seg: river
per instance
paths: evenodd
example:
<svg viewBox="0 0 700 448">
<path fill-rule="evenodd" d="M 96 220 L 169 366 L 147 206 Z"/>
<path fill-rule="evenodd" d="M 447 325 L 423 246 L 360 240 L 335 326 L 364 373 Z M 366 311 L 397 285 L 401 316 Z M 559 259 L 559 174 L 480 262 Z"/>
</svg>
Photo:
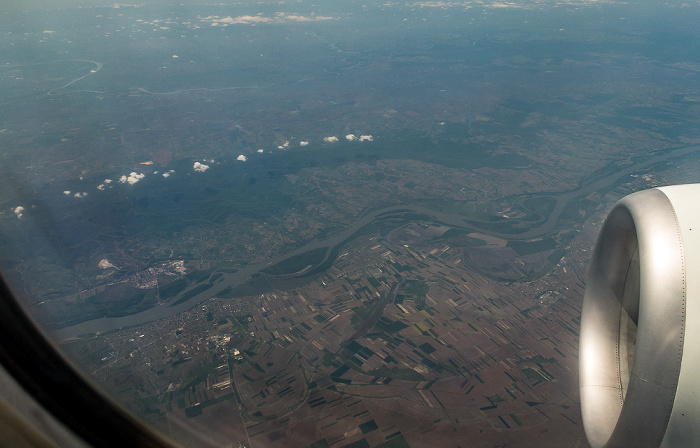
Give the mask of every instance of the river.
<svg viewBox="0 0 700 448">
<path fill-rule="evenodd" d="M 531 195 L 531 198 L 547 197 L 555 200 L 555 204 L 548 216 L 534 228 L 521 233 L 503 233 L 486 231 L 482 228 L 469 223 L 466 216 L 439 212 L 417 205 L 399 205 L 376 210 L 363 216 L 345 230 L 333 236 L 313 241 L 292 251 L 262 263 L 244 266 L 234 273 L 225 273 L 221 280 L 209 289 L 180 304 L 172 306 L 165 304 L 159 305 L 145 311 L 128 316 L 96 319 L 53 331 L 51 335 L 59 340 L 78 337 L 78 335 L 106 332 L 129 326 L 138 325 L 176 315 L 191 308 L 220 293 L 225 289 L 242 283 L 266 268 L 294 256 L 319 248 L 328 247 L 326 258 L 330 256 L 332 249 L 348 240 L 362 228 L 379 219 L 406 214 L 418 214 L 430 216 L 436 221 L 453 227 L 470 230 L 490 236 L 513 240 L 528 240 L 546 235 L 554 229 L 562 212 L 570 200 L 601 190 L 623 177 L 640 171 L 656 163 L 675 157 L 681 157 L 700 150 L 700 146 L 691 146 L 669 150 L 647 159 L 643 162 L 634 164 L 589 183 L 585 183 L 573 190 L 556 194 Z M 171 301 L 172 304 L 183 294 L 197 286 L 197 284 L 190 286 Z"/>
</svg>

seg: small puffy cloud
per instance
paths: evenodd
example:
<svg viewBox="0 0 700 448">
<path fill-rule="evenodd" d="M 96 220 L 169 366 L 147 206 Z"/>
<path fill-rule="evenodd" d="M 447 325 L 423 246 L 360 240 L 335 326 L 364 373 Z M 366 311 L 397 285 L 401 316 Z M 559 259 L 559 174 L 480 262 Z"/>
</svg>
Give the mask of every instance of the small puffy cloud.
<svg viewBox="0 0 700 448">
<path fill-rule="evenodd" d="M 165 179 L 166 178 L 170 176 L 170 173 L 166 172 L 167 173 L 163 173 L 162 175 Z"/>
<path fill-rule="evenodd" d="M 24 207 L 22 206 L 18 206 L 13 209 L 13 211 L 19 220 L 20 219 L 23 217 Z"/>
<path fill-rule="evenodd" d="M 363 142 L 364 141 L 373 141 L 373 136 L 371 135 L 361 135 L 359 139 L 359 141 Z"/>
<path fill-rule="evenodd" d="M 87 196 L 87 192 L 78 192 L 74 194 L 74 197 L 79 198 L 83 198 Z"/>
<path fill-rule="evenodd" d="M 308 145 L 310 143 L 307 141 L 300 141 L 299 145 L 303 147 Z"/>
<path fill-rule="evenodd" d="M 194 171 L 197 172 L 205 172 L 208 168 L 209 170 L 209 166 L 201 163 L 199 162 L 195 162 L 193 166 Z"/>
<path fill-rule="evenodd" d="M 323 141 L 329 143 L 333 143 L 338 142 L 338 138 L 335 136 L 331 136 L 327 137 L 324 137 Z"/>
<path fill-rule="evenodd" d="M 132 172 L 127 179 L 127 182 L 132 185 L 136 183 L 145 177 L 144 173 L 140 173 Z"/>
<path fill-rule="evenodd" d="M 109 184 L 113 182 L 111 179 L 105 179 L 104 182 L 104 184 Z"/>
<path fill-rule="evenodd" d="M 119 182 L 124 183 L 128 183 L 132 185 L 138 182 L 146 176 L 142 173 L 131 172 L 128 176 L 124 175 L 123 175 L 119 178 Z"/>
<path fill-rule="evenodd" d="M 353 141 L 357 139 L 358 138 L 354 135 L 356 134 L 349 133 L 351 134 L 348 134 L 344 137 L 349 141 Z"/>
<path fill-rule="evenodd" d="M 102 259 L 98 264 L 98 267 L 101 269 L 116 268 L 113 264 L 106 259 Z"/>
<path fill-rule="evenodd" d="M 247 161 L 247 157 L 246 156 L 241 154 L 241 155 L 238 156 L 236 160 L 238 161 L 242 161 L 243 162 Z"/>
<path fill-rule="evenodd" d="M 98 191 L 99 190 L 103 190 L 105 189 L 105 185 L 103 184 L 101 184 L 97 186 Z"/>
<path fill-rule="evenodd" d="M 172 58 L 179 58 L 179 56 L 175 54 L 174 55 L 173 53 Z"/>
<path fill-rule="evenodd" d="M 63 191 L 63 194 L 66 195 L 70 195 L 71 193 L 71 191 L 70 190 L 67 190 Z"/>
<path fill-rule="evenodd" d="M 263 149 L 259 149 L 258 148 L 257 153 L 262 153 L 265 151 Z"/>
</svg>

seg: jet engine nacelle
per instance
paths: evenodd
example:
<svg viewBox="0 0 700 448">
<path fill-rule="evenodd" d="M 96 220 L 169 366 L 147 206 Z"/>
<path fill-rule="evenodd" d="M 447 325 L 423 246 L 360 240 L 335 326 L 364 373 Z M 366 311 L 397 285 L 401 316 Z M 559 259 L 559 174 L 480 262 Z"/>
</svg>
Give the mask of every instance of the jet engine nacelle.
<svg viewBox="0 0 700 448">
<path fill-rule="evenodd" d="M 583 304 L 580 337 L 580 390 L 582 415 L 587 438 L 593 448 L 632 447 L 700 447 L 700 183 L 651 189 L 629 195 L 617 203 L 608 216 L 599 235 L 590 265 Z"/>
</svg>

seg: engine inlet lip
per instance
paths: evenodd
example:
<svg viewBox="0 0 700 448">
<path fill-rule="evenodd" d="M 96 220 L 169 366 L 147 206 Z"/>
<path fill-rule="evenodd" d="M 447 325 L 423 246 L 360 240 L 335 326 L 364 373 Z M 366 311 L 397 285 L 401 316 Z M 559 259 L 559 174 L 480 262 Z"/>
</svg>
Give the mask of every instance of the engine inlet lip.
<svg viewBox="0 0 700 448">
<path fill-rule="evenodd" d="M 582 310 L 579 361 L 581 408 L 586 435 L 592 447 L 658 447 L 663 439 L 672 412 L 680 373 L 685 327 L 685 263 L 679 225 L 672 203 L 662 191 L 653 189 L 632 194 L 618 202 L 609 214 L 599 235 L 589 268 Z M 620 359 L 620 352 L 622 299 L 628 270 L 635 250 L 639 250 L 639 266 L 637 338 L 627 392 L 623 394 Z"/>
</svg>

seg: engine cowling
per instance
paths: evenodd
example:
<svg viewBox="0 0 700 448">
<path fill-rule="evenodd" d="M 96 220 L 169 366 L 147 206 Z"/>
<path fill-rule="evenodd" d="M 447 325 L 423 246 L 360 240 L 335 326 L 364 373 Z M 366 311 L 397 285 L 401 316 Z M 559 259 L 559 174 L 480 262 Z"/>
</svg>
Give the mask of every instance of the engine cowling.
<svg viewBox="0 0 700 448">
<path fill-rule="evenodd" d="M 587 438 L 593 448 L 632 447 L 700 447 L 700 184 L 656 188 L 632 194 L 619 201 L 609 214 L 598 237 L 589 268 L 582 312 L 579 361 L 581 408 Z"/>
</svg>

